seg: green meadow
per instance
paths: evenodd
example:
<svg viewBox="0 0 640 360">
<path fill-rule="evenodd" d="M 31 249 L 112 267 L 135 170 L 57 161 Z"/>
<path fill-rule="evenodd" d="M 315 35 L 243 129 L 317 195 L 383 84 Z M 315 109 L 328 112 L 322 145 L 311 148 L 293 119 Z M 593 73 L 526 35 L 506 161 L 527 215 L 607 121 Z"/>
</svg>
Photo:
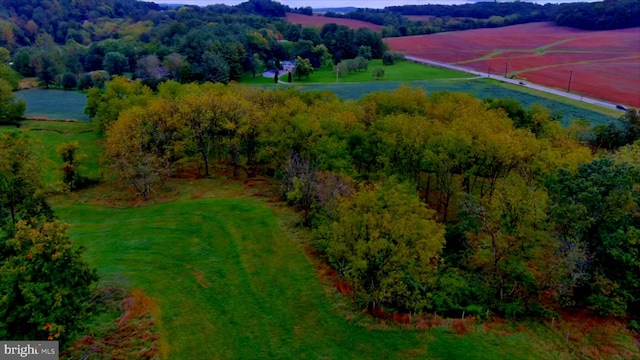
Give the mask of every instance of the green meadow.
<svg viewBox="0 0 640 360">
<path fill-rule="evenodd" d="M 161 354 L 168 359 L 405 359 L 413 358 L 446 359 L 569 358 L 570 350 L 551 350 L 525 332 L 507 336 L 499 332 L 487 332 L 480 327 L 465 336 L 455 335 L 448 326 L 428 331 L 407 330 L 394 326 L 378 328 L 362 314 L 350 317 L 346 300 L 319 280 L 311 261 L 292 232 L 287 231 L 287 211 L 271 207 L 262 200 L 241 195 L 231 196 L 237 186 L 218 181 L 205 180 L 196 186 L 202 190 L 210 187 L 209 198 L 179 200 L 136 207 L 114 208 L 62 199 L 54 202 L 57 215 L 72 226 L 68 232 L 75 243 L 86 248 L 85 258 L 99 270 L 103 283 L 121 285 L 131 289 L 141 289 L 159 304 Z"/>
<path fill-rule="evenodd" d="M 307 77 L 299 79 L 292 75 L 292 84 L 305 84 L 320 83 L 324 84 L 341 83 L 369 83 L 374 82 L 397 81 L 437 80 L 440 79 L 463 79 L 473 77 L 473 75 L 455 71 L 422 65 L 407 61 L 400 61 L 393 65 L 387 66 L 382 64 L 382 60 L 376 59 L 370 61 L 368 69 L 351 73 L 337 77 L 334 68 L 326 67 L 314 70 L 313 74 Z M 251 73 L 246 73 L 239 82 L 250 84 L 270 84 L 274 83 L 274 79 L 264 78 L 259 72 L 254 79 Z M 378 67 L 382 67 L 386 73 L 379 80 L 372 76 L 372 70 Z M 281 82 L 288 82 L 288 74 L 283 74 L 280 79 Z"/>
</svg>

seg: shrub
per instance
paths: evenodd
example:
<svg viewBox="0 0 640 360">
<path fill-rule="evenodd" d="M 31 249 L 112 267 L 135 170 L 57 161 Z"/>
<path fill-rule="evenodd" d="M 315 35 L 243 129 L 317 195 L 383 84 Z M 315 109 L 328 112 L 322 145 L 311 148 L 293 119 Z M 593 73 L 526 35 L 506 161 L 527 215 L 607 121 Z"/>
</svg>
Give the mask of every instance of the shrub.
<svg viewBox="0 0 640 360">
<path fill-rule="evenodd" d="M 62 75 L 61 82 L 61 86 L 65 89 L 73 89 L 77 87 L 78 85 L 78 79 L 76 75 L 71 73 L 64 73 L 66 74 Z"/>
</svg>

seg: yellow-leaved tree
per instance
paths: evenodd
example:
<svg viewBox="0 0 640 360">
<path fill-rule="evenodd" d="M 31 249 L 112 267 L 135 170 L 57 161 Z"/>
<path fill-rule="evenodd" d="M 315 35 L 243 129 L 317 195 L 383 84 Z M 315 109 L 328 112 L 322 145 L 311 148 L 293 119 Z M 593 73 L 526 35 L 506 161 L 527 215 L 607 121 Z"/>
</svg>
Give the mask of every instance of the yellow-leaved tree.
<svg viewBox="0 0 640 360">
<path fill-rule="evenodd" d="M 373 309 L 384 306 L 403 312 L 419 311 L 429 309 L 433 277 L 440 263 L 440 256 L 444 243 L 444 225 L 434 222 L 435 212 L 428 210 L 415 194 L 400 185 L 390 184 L 363 188 L 351 197 L 344 198 L 339 202 L 336 219 L 332 226 L 332 230 L 326 251 L 330 261 L 343 277 L 352 282 L 355 294 L 359 296 L 360 305 Z"/>
</svg>

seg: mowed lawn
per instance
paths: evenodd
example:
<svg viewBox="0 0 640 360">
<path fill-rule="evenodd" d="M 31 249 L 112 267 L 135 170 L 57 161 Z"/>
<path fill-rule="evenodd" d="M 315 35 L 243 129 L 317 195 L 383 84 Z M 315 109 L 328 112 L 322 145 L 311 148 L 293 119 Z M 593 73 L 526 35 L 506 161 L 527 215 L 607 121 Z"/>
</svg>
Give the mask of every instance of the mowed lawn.
<svg viewBox="0 0 640 360">
<path fill-rule="evenodd" d="M 398 61 L 393 65 L 383 65 L 381 59 L 371 60 L 367 70 L 358 71 L 343 75 L 336 79 L 336 73 L 334 69 L 327 67 L 314 70 L 313 74 L 300 80 L 295 76 L 292 77 L 292 84 L 329 83 L 362 83 L 392 81 L 406 81 L 469 78 L 474 76 L 466 73 L 445 69 L 422 65 L 408 61 Z M 254 79 L 251 73 L 246 73 L 240 80 L 241 83 L 254 84 L 271 84 L 275 80 L 262 77 L 260 72 Z M 384 76 L 378 79 L 372 76 L 372 70 L 378 67 L 382 67 L 385 73 Z M 288 74 L 281 74 L 280 82 L 288 82 Z"/>
<path fill-rule="evenodd" d="M 372 330 L 347 320 L 335 297 L 326 294 L 309 259 L 295 239 L 284 233 L 275 212 L 260 199 L 245 197 L 223 198 L 185 200 L 121 209 L 75 203 L 67 199 L 56 202 L 55 209 L 59 218 L 71 224 L 69 234 L 75 243 L 86 247 L 85 257 L 92 265 L 97 267 L 104 283 L 118 283 L 130 288 L 141 288 L 158 303 L 162 354 L 165 359 L 385 359 L 419 358 L 440 359 L 569 358 L 568 353 L 535 341 L 526 332 L 509 335 L 481 330 L 462 336 L 454 335 L 448 327 L 431 331 L 399 330 Z"/>
</svg>

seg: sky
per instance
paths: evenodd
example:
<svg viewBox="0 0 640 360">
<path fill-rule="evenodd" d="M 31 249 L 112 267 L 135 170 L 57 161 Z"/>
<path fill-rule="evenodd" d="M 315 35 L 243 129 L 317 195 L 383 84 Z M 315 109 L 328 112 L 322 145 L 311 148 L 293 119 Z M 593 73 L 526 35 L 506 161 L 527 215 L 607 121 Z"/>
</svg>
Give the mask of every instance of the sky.
<svg viewBox="0 0 640 360">
<path fill-rule="evenodd" d="M 388 6 L 405 5 L 409 4 L 413 5 L 434 4 L 453 5 L 462 4 L 470 2 L 465 0 L 276 0 L 281 3 L 293 7 L 305 7 L 310 6 L 314 8 L 341 7 L 354 6 L 354 7 L 383 8 Z M 212 4 L 219 4 L 236 5 L 247 0 L 148 0 L 160 4 L 188 4 L 204 6 Z M 528 2 L 545 3 L 558 3 L 577 2 L 594 1 L 592 0 L 531 0 Z"/>
</svg>

